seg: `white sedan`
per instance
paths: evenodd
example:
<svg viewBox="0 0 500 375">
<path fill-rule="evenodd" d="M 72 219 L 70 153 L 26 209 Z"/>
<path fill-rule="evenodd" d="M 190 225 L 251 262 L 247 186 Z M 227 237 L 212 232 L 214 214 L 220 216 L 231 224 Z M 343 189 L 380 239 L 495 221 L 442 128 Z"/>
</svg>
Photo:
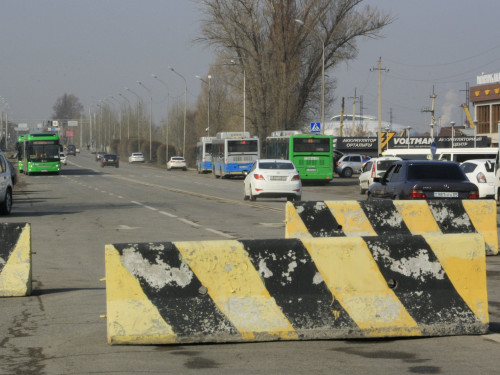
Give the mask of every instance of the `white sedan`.
<svg viewBox="0 0 500 375">
<path fill-rule="evenodd" d="M 133 163 L 137 162 L 144 163 L 145 161 L 145 159 L 143 153 L 139 152 L 135 152 L 130 155 L 132 156 L 129 156 L 128 161 L 129 163 Z"/>
<path fill-rule="evenodd" d="M 479 194 L 479 198 L 495 198 L 495 159 L 475 159 L 473 160 L 467 160 L 460 165 L 470 182 L 474 183 L 478 188 Z"/>
<path fill-rule="evenodd" d="M 184 157 L 174 156 L 170 158 L 170 159 L 167 163 L 167 170 L 176 169 L 181 169 L 185 171 L 187 170 L 187 166 Z"/>
<path fill-rule="evenodd" d="M 292 162 L 287 160 L 261 159 L 254 163 L 244 181 L 244 199 L 247 200 L 255 201 L 257 197 L 286 197 L 288 201 L 297 200 L 301 200 L 302 190 L 302 186 L 299 173 Z"/>
<path fill-rule="evenodd" d="M 67 165 L 67 155 L 66 157 L 65 153 L 61 152 L 59 154 L 60 162 L 61 164 L 66 165 Z"/>
</svg>

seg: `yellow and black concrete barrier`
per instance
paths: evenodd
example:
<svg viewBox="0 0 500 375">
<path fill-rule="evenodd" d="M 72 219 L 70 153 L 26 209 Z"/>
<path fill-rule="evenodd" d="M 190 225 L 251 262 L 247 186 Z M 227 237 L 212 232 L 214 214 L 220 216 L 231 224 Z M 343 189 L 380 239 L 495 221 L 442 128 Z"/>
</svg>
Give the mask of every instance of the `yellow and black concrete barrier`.
<svg viewBox="0 0 500 375">
<path fill-rule="evenodd" d="M 371 201 L 315 201 L 287 202 L 286 211 L 286 221 L 285 238 L 360 236 L 384 236 L 398 234 L 416 235 L 430 233 L 441 234 L 480 233 L 484 238 L 487 255 L 498 255 L 497 212 L 495 200 L 431 200 L 427 201 L 409 200 L 373 200 Z"/>
<path fill-rule="evenodd" d="M 240 342 L 288 340 L 459 335 L 487 333 L 489 324 L 484 239 L 480 234 L 445 235 L 387 236 L 216 241 L 145 243 L 106 245 L 105 254 L 106 271 L 107 335 L 109 344 L 172 344 L 214 342 Z"/>
<path fill-rule="evenodd" d="M 23 296 L 31 295 L 32 285 L 31 252 L 30 224 L 26 223 L 0 223 L 0 297 Z"/>
</svg>

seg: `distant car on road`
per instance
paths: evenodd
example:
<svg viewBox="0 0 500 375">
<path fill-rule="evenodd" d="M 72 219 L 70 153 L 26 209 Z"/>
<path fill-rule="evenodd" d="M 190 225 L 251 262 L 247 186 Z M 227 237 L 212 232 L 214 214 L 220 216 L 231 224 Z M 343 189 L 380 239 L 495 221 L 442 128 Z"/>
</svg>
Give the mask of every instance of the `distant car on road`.
<svg viewBox="0 0 500 375">
<path fill-rule="evenodd" d="M 495 159 L 474 159 L 463 162 L 460 166 L 469 180 L 477 186 L 479 191 L 479 198 L 490 198 L 494 199 L 495 195 Z"/>
<path fill-rule="evenodd" d="M 339 176 L 344 177 L 351 177 L 355 173 L 360 173 L 364 162 L 365 161 L 362 155 L 358 154 L 344 154 L 337 162 L 334 167 L 335 171 Z"/>
<path fill-rule="evenodd" d="M 76 156 L 77 151 L 75 150 L 77 150 L 75 145 L 71 145 L 71 144 L 67 146 L 66 151 L 67 156 L 72 155 Z"/>
<path fill-rule="evenodd" d="M 399 157 L 386 156 L 388 157 L 383 157 L 373 158 L 367 161 L 363 166 L 359 177 L 360 191 L 361 194 L 365 194 L 368 190 L 370 185 L 372 184 L 375 177 L 382 177 L 389 167 L 397 161 L 403 160 Z"/>
<path fill-rule="evenodd" d="M 387 170 L 383 177 L 376 177 L 368 192 L 368 199 L 378 198 L 398 200 L 417 199 L 475 199 L 479 198 L 479 194 L 477 186 L 469 181 L 463 171 L 457 163 L 445 161 L 403 160 L 395 163 Z"/>
<path fill-rule="evenodd" d="M 145 161 L 145 159 L 143 153 L 139 152 L 134 152 L 129 156 L 128 161 L 129 163 L 133 163 L 137 162 L 144 163 Z"/>
<path fill-rule="evenodd" d="M 100 151 L 96 152 L 96 161 L 99 161 L 102 157 L 102 156 L 106 154 L 104 151 Z"/>
<path fill-rule="evenodd" d="M 185 171 L 187 170 L 187 166 L 184 157 L 174 156 L 170 158 L 170 159 L 167 163 L 167 170 L 176 169 L 181 169 Z"/>
<path fill-rule="evenodd" d="M 299 173 L 294 165 L 292 161 L 286 160 L 262 159 L 256 161 L 252 166 L 244 181 L 244 200 L 248 200 L 255 201 L 257 197 L 286 197 L 288 201 L 301 200 L 302 192 L 302 185 Z"/>
<path fill-rule="evenodd" d="M 12 207 L 12 194 L 13 190 L 12 175 L 11 168 L 7 159 L 1 150 L 0 153 L 0 215 L 6 215 L 10 214 Z"/>
<path fill-rule="evenodd" d="M 64 152 L 60 152 L 59 155 L 60 160 L 61 164 L 66 165 L 67 165 L 67 157 Z"/>
<path fill-rule="evenodd" d="M 117 155 L 113 154 L 104 154 L 101 158 L 101 167 L 110 166 L 114 166 L 115 168 L 119 168 L 119 158 Z"/>
</svg>

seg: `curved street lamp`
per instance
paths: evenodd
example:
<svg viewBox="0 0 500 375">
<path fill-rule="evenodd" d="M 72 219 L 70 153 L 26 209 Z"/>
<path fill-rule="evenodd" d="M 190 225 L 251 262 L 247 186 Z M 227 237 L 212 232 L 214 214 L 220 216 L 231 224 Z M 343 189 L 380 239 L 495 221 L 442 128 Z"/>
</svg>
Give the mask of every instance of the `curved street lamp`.
<svg viewBox="0 0 500 375">
<path fill-rule="evenodd" d="M 208 122 L 207 129 L 207 136 L 210 136 L 210 106 L 211 92 L 210 90 L 211 86 L 210 84 L 212 76 L 210 75 L 207 76 L 207 78 L 208 82 L 198 75 L 194 76 L 203 82 L 208 85 L 208 103 L 207 122 Z"/>
<path fill-rule="evenodd" d="M 150 112 L 149 131 L 149 136 L 150 145 L 149 147 L 150 155 L 149 159 L 151 163 L 152 159 L 152 104 L 153 106 L 152 94 L 151 90 L 144 85 L 141 81 L 137 81 L 137 83 L 145 89 L 150 95 Z"/>
<path fill-rule="evenodd" d="M 137 118 L 137 131 L 138 141 L 137 139 L 138 146 L 137 151 L 140 151 L 140 119 L 138 115 Z M 135 92 L 129 88 L 125 87 L 125 89 L 133 94 L 138 98 L 139 102 L 142 103 L 142 98 Z M 142 108 L 142 104 L 141 104 L 141 108 Z"/>
<path fill-rule="evenodd" d="M 167 83 L 165 82 L 156 75 L 152 73 L 152 77 L 159 81 L 160 82 L 164 85 L 167 91 L 166 108 L 166 162 L 168 162 L 169 158 L 168 159 L 169 143 L 169 124 L 168 119 L 169 113 L 168 109 L 169 97 L 169 92 Z"/>
<path fill-rule="evenodd" d="M 186 121 L 187 101 L 187 82 L 184 76 L 176 71 L 173 67 L 170 66 L 167 68 L 179 76 L 184 80 L 185 86 L 184 115 L 183 143 L 183 151 L 182 156 L 185 157 L 185 150 L 186 130 Z"/>
</svg>

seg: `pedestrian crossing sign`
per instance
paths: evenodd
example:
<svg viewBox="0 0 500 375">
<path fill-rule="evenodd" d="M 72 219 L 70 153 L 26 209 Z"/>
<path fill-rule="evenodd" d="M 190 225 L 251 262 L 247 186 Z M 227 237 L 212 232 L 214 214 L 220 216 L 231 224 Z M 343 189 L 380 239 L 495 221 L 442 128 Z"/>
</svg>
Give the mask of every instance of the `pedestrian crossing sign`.
<svg viewBox="0 0 500 375">
<path fill-rule="evenodd" d="M 311 133 L 320 133 L 321 131 L 321 123 L 319 122 L 312 122 L 310 125 L 310 129 Z"/>
</svg>

